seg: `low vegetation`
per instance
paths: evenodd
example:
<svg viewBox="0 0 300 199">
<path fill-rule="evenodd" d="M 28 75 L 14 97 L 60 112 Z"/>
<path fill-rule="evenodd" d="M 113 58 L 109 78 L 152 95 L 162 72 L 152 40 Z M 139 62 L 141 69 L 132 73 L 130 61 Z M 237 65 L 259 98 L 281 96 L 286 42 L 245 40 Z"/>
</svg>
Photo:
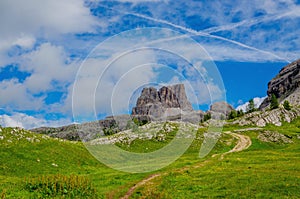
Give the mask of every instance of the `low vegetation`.
<svg viewBox="0 0 300 199">
<path fill-rule="evenodd" d="M 279 107 L 279 103 L 277 98 L 275 94 L 273 94 L 271 95 L 271 99 L 270 106 L 271 110 L 275 109 Z"/>
<path fill-rule="evenodd" d="M 234 147 L 237 139 L 227 134 L 222 134 L 214 148 L 206 158 L 199 159 L 199 150 L 202 145 L 206 128 L 199 128 L 195 139 L 187 151 L 176 161 L 167 167 L 150 173 L 134 174 L 126 173 L 114 170 L 98 162 L 87 150 L 82 143 L 51 138 L 45 135 L 38 135 L 21 129 L 11 128 L 0 128 L 0 198 L 119 198 L 125 195 L 130 188 L 142 180 L 153 174 L 161 174 L 133 191 L 131 198 L 259 198 L 295 198 L 299 197 L 300 177 L 300 117 L 289 124 L 285 122 L 281 127 L 270 125 L 260 129 L 247 130 L 248 127 L 240 127 L 236 125 L 225 126 L 223 131 L 233 131 L 244 128 L 240 133 L 250 136 L 253 144 L 247 150 L 236 153 L 228 154 L 223 158 L 219 155 L 211 157 L 215 154 L 221 154 L 228 151 Z M 134 140 L 130 145 L 119 143 L 118 146 L 128 151 L 144 153 L 162 148 L 171 141 L 176 134 L 176 127 L 164 135 L 164 139 L 154 137 L 149 140 Z M 293 142 L 268 142 L 262 141 L 257 137 L 263 132 L 276 132 Z M 164 134 L 163 130 L 156 135 Z"/>
<path fill-rule="evenodd" d="M 45 176 L 43 175 L 36 178 L 25 178 L 24 183 L 25 184 L 24 189 L 30 192 L 33 192 L 33 197 L 38 198 L 52 198 L 56 197 L 71 198 L 97 198 L 96 190 L 93 186 L 89 179 L 83 176 L 73 175 L 68 176 L 59 174 L 55 174 L 57 175 L 53 175 Z"/>
</svg>

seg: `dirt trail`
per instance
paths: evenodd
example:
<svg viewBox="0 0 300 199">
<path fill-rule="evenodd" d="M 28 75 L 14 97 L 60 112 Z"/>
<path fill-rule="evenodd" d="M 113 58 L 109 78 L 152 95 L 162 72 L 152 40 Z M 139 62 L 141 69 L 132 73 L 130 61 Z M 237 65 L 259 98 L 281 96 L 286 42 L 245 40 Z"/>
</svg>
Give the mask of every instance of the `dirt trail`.
<svg viewBox="0 0 300 199">
<path fill-rule="evenodd" d="M 239 152 L 248 148 L 251 146 L 252 142 L 249 136 L 244 135 L 235 133 L 228 131 L 227 132 L 223 132 L 230 135 L 238 139 L 238 141 L 235 147 L 229 151 L 224 153 L 221 155 L 221 159 L 223 159 L 225 155 L 231 153 L 235 152 Z"/>
<path fill-rule="evenodd" d="M 153 174 L 139 182 L 130 188 L 129 190 L 124 197 L 120 198 L 123 199 L 127 199 L 132 195 L 135 190 L 136 189 L 141 186 L 155 178 L 162 175 L 163 174 Z"/>
<path fill-rule="evenodd" d="M 235 133 L 228 131 L 227 132 L 223 132 L 230 135 L 238 139 L 238 141 L 235 147 L 229 151 L 222 154 L 221 155 L 221 159 L 223 159 L 225 155 L 231 153 L 235 152 L 239 152 L 246 149 L 250 147 L 252 143 L 250 137 L 245 135 Z M 128 199 L 133 193 L 137 188 L 143 185 L 157 177 L 167 174 L 165 173 L 159 173 L 157 174 L 153 174 L 139 182 L 130 188 L 126 194 L 120 199 Z M 203 166 L 209 161 L 207 160 L 198 165 L 194 166 L 196 168 Z M 213 157 L 217 156 L 220 154 L 215 154 L 211 156 Z M 184 168 L 182 169 L 179 170 L 181 171 L 185 170 Z"/>
</svg>

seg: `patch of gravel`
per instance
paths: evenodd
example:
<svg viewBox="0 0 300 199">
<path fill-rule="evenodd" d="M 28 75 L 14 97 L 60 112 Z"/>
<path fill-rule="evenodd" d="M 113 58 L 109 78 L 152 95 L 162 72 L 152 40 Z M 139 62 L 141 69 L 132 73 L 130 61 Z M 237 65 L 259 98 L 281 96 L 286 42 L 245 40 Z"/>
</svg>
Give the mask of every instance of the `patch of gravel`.
<svg viewBox="0 0 300 199">
<path fill-rule="evenodd" d="M 293 141 L 284 135 L 277 132 L 268 131 L 264 131 L 260 133 L 257 138 L 262 141 L 265 142 L 283 143 L 285 144 L 292 143 L 293 143 Z"/>
</svg>

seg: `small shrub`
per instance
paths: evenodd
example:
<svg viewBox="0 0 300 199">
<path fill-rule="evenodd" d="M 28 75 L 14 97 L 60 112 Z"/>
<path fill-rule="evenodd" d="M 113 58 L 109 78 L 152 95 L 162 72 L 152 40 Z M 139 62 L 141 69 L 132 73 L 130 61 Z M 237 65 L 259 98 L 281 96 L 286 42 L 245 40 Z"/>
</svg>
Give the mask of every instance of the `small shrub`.
<svg viewBox="0 0 300 199">
<path fill-rule="evenodd" d="M 204 122 L 210 119 L 211 119 L 211 113 L 206 113 L 208 114 L 205 114 L 203 119 L 202 122 Z"/>
<path fill-rule="evenodd" d="M 51 176 L 41 176 L 37 178 L 25 179 L 25 190 L 35 193 L 35 196 L 43 198 L 51 198 L 59 196 L 66 198 L 96 198 L 96 191 L 93 187 L 92 184 L 86 177 L 74 175 L 68 176 L 58 174 Z"/>
<path fill-rule="evenodd" d="M 142 126 L 148 123 L 149 123 L 149 121 L 145 119 L 140 120 L 137 118 L 133 118 L 133 122 L 138 126 Z"/>
<path fill-rule="evenodd" d="M 229 115 L 228 118 L 229 119 L 233 119 L 237 117 L 237 111 L 236 110 L 232 110 Z"/>
<path fill-rule="evenodd" d="M 252 99 L 251 98 L 248 102 L 247 109 L 246 107 L 247 113 L 251 113 L 257 110 L 255 107 L 254 100 Z"/>
<path fill-rule="evenodd" d="M 285 100 L 283 104 L 283 106 L 286 110 L 290 111 L 288 110 L 291 110 L 291 106 L 289 102 L 290 101 Z"/>
<path fill-rule="evenodd" d="M 270 107 L 272 110 L 278 108 L 279 106 L 279 104 L 276 96 L 274 95 L 276 94 L 272 94 L 271 99 Z"/>
<path fill-rule="evenodd" d="M 237 117 L 240 117 L 244 115 L 246 113 L 242 112 L 244 111 L 240 109 L 240 110 L 237 111 Z"/>
</svg>

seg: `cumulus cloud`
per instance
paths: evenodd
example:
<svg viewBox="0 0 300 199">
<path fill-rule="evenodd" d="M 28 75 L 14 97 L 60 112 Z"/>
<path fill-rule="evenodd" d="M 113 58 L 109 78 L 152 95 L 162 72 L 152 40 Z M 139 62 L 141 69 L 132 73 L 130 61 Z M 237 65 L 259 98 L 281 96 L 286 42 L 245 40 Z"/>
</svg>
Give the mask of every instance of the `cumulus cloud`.
<svg viewBox="0 0 300 199">
<path fill-rule="evenodd" d="M 38 118 L 22 113 L 21 113 L 16 112 L 9 115 L 5 114 L 4 115 L 0 115 L 0 125 L 4 127 L 19 127 L 27 129 L 30 129 L 43 126 L 54 127 L 70 124 L 72 122 L 68 119 L 52 120 L 46 120 L 42 118 Z"/>
<path fill-rule="evenodd" d="M 35 97 L 29 93 L 28 94 L 27 89 L 25 85 L 21 83 L 16 79 L 11 79 L 9 80 L 5 80 L 1 82 L 0 83 L 0 101 L 1 107 L 4 107 L 9 110 L 38 110 L 42 108 L 43 104 L 43 97 Z"/>
<path fill-rule="evenodd" d="M 42 1 L 30 0 L 26 1 L 14 0 L 0 0 L 0 22 L 1 26 L 0 37 L 0 67 L 16 60 L 7 55 L 7 52 L 11 50 L 15 45 L 25 49 L 31 49 L 38 39 L 49 40 L 47 41 L 60 37 L 65 34 L 69 34 L 85 32 L 94 32 L 96 26 L 101 26 L 103 22 L 99 23 L 96 19 L 90 12 L 89 8 L 85 6 L 83 0 L 72 0 L 56 1 L 48 0 Z"/>
<path fill-rule="evenodd" d="M 44 43 L 36 50 L 27 54 L 23 56 L 24 60 L 20 67 L 21 71 L 25 71 L 33 73 L 28 77 L 24 83 L 28 90 L 32 93 L 37 93 L 42 92 L 48 90 L 52 90 L 54 86 L 57 87 L 62 86 L 70 82 L 74 79 L 76 71 L 78 66 L 75 62 L 69 61 L 68 55 L 65 53 L 64 49 L 60 46 L 55 46 L 49 43 Z"/>
<path fill-rule="evenodd" d="M 263 97 L 257 97 L 253 98 L 254 104 L 256 109 L 257 108 L 261 105 L 261 104 L 267 97 L 267 96 Z M 236 106 L 236 110 L 243 110 L 245 112 L 247 111 L 247 107 L 249 103 L 250 102 L 245 102 L 247 103 L 242 104 L 237 107 Z M 243 101 L 238 101 L 241 102 Z"/>
<path fill-rule="evenodd" d="M 26 49 L 31 49 L 35 43 L 36 41 L 36 40 L 32 35 L 28 35 L 20 34 L 22 35 L 18 38 L 17 39 L 13 44 L 14 45 L 16 45 Z"/>
<path fill-rule="evenodd" d="M 69 93 L 68 100 L 73 102 L 73 114 L 76 116 L 84 117 L 84 115 L 89 116 L 95 111 L 99 114 L 119 114 L 127 110 L 128 110 L 128 104 L 131 96 L 138 87 L 151 81 L 155 76 L 154 70 L 155 65 L 150 65 L 142 66 L 146 63 L 155 63 L 155 57 L 151 51 L 142 50 L 119 57 L 115 62 L 110 65 L 107 65 L 107 60 L 91 58 L 87 59 L 80 69 L 73 89 L 73 93 Z"/>
<path fill-rule="evenodd" d="M 19 70 L 31 74 L 21 83 L 16 79 L 5 80 L 0 82 L 0 105 L 10 110 L 51 110 L 50 106 L 45 105 L 45 99 L 47 96 L 47 92 L 55 91 L 64 92 L 68 92 L 68 87 L 75 78 L 75 75 L 79 64 L 75 61 L 69 60 L 69 57 L 61 46 L 55 46 L 48 43 L 44 43 L 35 50 L 23 55 L 19 65 Z"/>
<path fill-rule="evenodd" d="M 93 31 L 93 26 L 97 23 L 95 19 L 91 14 L 88 8 L 84 6 L 84 1 L 80 0 L 73 0 L 55 1 L 49 0 L 43 1 L 29 0 L 25 1 L 15 0 L 2 0 L 0 3 L 0 12 L 1 36 L 18 35 L 24 33 L 33 33 L 42 32 L 46 35 L 51 33 L 56 34 L 61 34 L 79 32 Z"/>
</svg>

